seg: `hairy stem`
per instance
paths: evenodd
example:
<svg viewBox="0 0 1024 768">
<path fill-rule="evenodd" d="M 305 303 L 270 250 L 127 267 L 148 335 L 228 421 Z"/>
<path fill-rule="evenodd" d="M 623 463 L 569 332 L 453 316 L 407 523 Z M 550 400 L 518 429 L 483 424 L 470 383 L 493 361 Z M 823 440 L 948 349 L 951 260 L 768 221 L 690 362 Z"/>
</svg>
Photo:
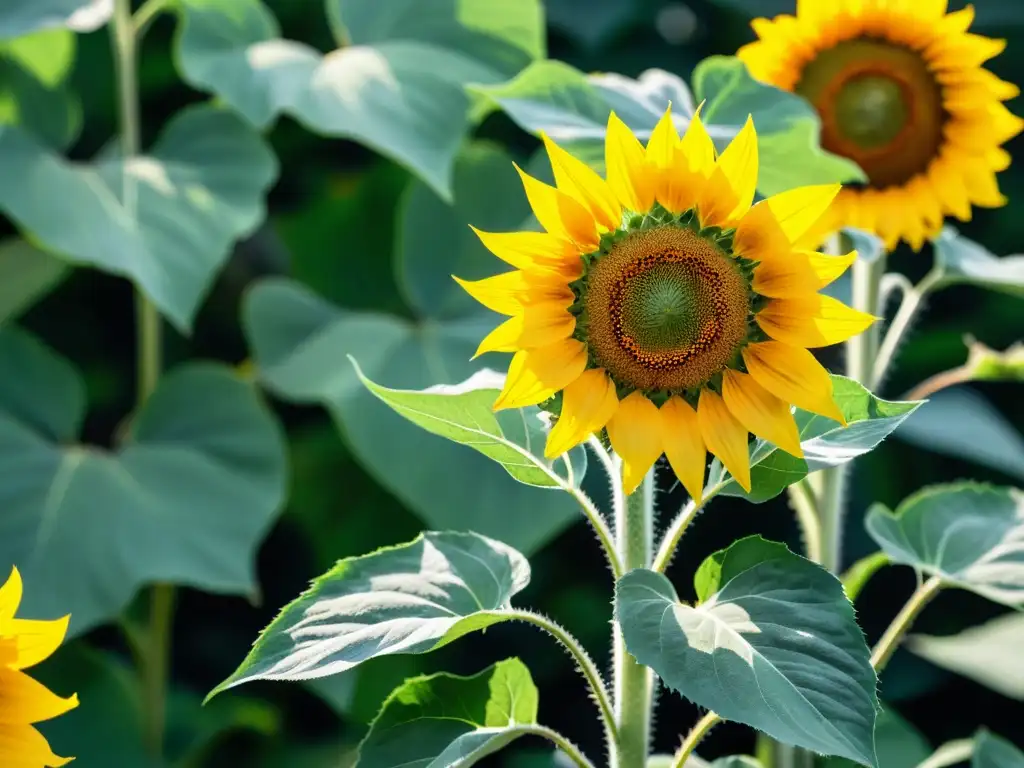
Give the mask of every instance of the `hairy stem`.
<svg viewBox="0 0 1024 768">
<path fill-rule="evenodd" d="M 578 747 L 561 734 L 545 726 L 537 725 L 517 726 L 523 732 L 533 734 L 549 740 L 557 747 L 579 768 L 595 768 L 594 764 L 584 755 Z"/>
<path fill-rule="evenodd" d="M 723 721 L 716 713 L 709 711 L 694 726 L 683 741 L 672 760 L 671 768 L 682 768 L 699 743 L 715 725 Z"/>
<path fill-rule="evenodd" d="M 614 667 L 614 705 L 618 734 L 618 744 L 612 755 L 614 768 L 644 768 L 647 757 L 653 690 L 653 674 L 627 651 L 621 629 L 616 621 L 614 625 L 613 663 Z M 654 472 L 652 468 L 636 491 L 627 497 L 624 509 L 616 523 L 617 546 L 625 573 L 637 568 L 645 568 L 651 565 L 654 509 Z"/>
<path fill-rule="evenodd" d="M 604 517 L 592 501 L 583 491 L 568 483 L 562 482 L 559 486 L 575 499 L 596 533 L 606 556 L 614 578 L 616 582 L 624 573 L 622 561 L 617 550 L 613 535 Z"/>
<path fill-rule="evenodd" d="M 925 297 L 937 284 L 939 280 L 938 273 L 933 271 L 924 277 L 916 286 L 909 288 L 904 287 L 901 303 L 877 351 L 870 381 L 864 384 L 870 388 L 878 388 L 883 383 L 903 338 L 920 308 Z"/>
<path fill-rule="evenodd" d="M 796 515 L 797 521 L 803 535 L 804 544 L 807 558 L 815 562 L 822 562 L 822 546 L 823 540 L 817 500 L 810 484 L 806 478 L 791 485 L 787 489 L 791 505 Z"/>
<path fill-rule="evenodd" d="M 942 582 L 939 577 L 933 576 L 919 586 L 889 626 L 872 651 L 871 663 L 877 674 L 882 671 L 916 618 L 927 604 L 932 600 L 942 587 Z"/>
<path fill-rule="evenodd" d="M 658 572 L 664 573 L 673 559 L 679 543 L 689 526 L 706 503 L 708 498 L 699 506 L 691 499 L 682 508 L 665 532 L 660 543 L 651 568 Z"/>
</svg>

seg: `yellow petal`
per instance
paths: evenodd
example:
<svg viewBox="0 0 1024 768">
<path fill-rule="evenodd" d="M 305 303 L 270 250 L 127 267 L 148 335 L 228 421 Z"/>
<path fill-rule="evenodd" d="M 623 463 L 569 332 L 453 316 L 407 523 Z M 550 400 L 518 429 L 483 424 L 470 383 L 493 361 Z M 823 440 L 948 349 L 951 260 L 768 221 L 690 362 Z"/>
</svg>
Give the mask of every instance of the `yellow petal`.
<svg viewBox="0 0 1024 768">
<path fill-rule="evenodd" d="M 703 389 L 700 395 L 697 413 L 702 436 L 709 451 L 719 458 L 734 479 L 749 493 L 751 487 L 748 441 L 748 430 L 732 415 L 721 396 L 709 389 Z"/>
<path fill-rule="evenodd" d="M 671 105 L 669 105 L 652 132 L 647 145 L 645 155 L 648 162 L 659 170 L 667 170 L 673 168 L 676 158 L 676 149 L 679 144 L 679 137 L 671 115 Z"/>
<path fill-rule="evenodd" d="M 5 624 L 5 633 L 14 637 L 16 641 L 16 659 L 11 667 L 18 670 L 29 668 L 48 658 L 57 650 L 65 637 L 70 616 L 55 620 L 34 620 L 14 619 Z"/>
<path fill-rule="evenodd" d="M 513 357 L 509 367 L 504 388 L 493 406 L 494 410 L 523 407 L 540 403 L 564 388 L 582 374 L 587 365 L 587 353 L 585 345 L 577 340 L 568 338 L 545 347 L 519 351 Z"/>
<path fill-rule="evenodd" d="M 752 118 L 748 116 L 746 123 L 739 133 L 722 153 L 717 162 L 717 168 L 722 171 L 735 196 L 735 206 L 727 215 L 727 219 L 735 219 L 745 214 L 753 202 L 758 174 L 758 154 L 757 137 Z"/>
<path fill-rule="evenodd" d="M 705 466 L 706 462 L 706 449 L 701 433 L 696 411 L 681 397 L 673 396 L 660 408 L 662 443 L 667 457 L 677 477 L 697 505 L 702 504 Z"/>
<path fill-rule="evenodd" d="M 596 223 L 590 212 L 581 204 L 567 194 L 525 173 L 519 166 L 515 166 L 521 177 L 529 203 L 539 222 L 548 233 L 571 243 L 578 248 L 580 253 L 587 253 L 596 249 L 599 242 Z"/>
<path fill-rule="evenodd" d="M 825 214 L 841 189 L 839 183 L 815 186 L 799 187 L 767 198 L 763 204 L 767 206 L 791 243 L 795 243 L 817 223 Z"/>
<path fill-rule="evenodd" d="M 22 581 L 17 567 L 12 567 L 12 571 L 6 582 L 0 588 L 0 623 L 3 623 L 13 618 L 21 601 L 22 595 Z"/>
<path fill-rule="evenodd" d="M 563 393 L 562 408 L 557 421 L 548 436 L 545 451 L 546 458 L 553 459 L 570 450 L 606 425 L 618 406 L 615 386 L 602 368 L 586 370 L 580 377 L 566 387 Z"/>
<path fill-rule="evenodd" d="M 753 285 L 754 290 L 764 296 L 775 298 L 797 297 L 817 292 L 832 282 L 848 269 L 857 258 L 857 251 L 841 256 L 835 256 L 812 251 L 793 251 L 782 256 L 774 255 L 764 258 L 755 270 Z"/>
<path fill-rule="evenodd" d="M 27 724 L 48 720 L 63 714 L 79 704 L 76 694 L 66 699 L 58 696 L 25 673 L 11 668 L 0 668 L 0 723 Z"/>
<path fill-rule="evenodd" d="M 566 282 L 556 276 L 547 279 L 537 276 L 532 278 L 520 270 L 518 270 L 475 281 L 465 281 L 453 275 L 453 279 L 476 300 L 489 309 L 502 314 L 515 315 L 521 312 L 525 304 L 540 301 L 560 301 L 567 307 L 574 301 L 574 295 Z"/>
<path fill-rule="evenodd" d="M 52 752 L 45 738 L 38 730 L 28 724 L 8 724 L 0 723 L 0 753 L 3 757 L 4 768 L 59 768 L 69 763 L 74 758 L 62 758 Z"/>
<path fill-rule="evenodd" d="M 846 420 L 833 398 L 833 383 L 827 372 L 807 349 L 791 346 L 775 341 L 747 345 L 742 353 L 748 371 L 759 384 L 778 397 L 803 409 L 835 420 L 846 426 Z"/>
<path fill-rule="evenodd" d="M 690 170 L 695 173 L 705 178 L 709 177 L 715 165 L 716 159 L 716 152 L 714 144 L 700 117 L 702 104 L 696 111 L 679 145 L 679 152 L 683 155 Z"/>
<path fill-rule="evenodd" d="M 633 493 L 643 480 L 647 472 L 662 453 L 660 416 L 658 408 L 639 391 L 635 391 L 620 402 L 617 410 L 607 425 L 608 436 L 613 448 L 622 461 L 624 490 L 627 495 Z"/>
<path fill-rule="evenodd" d="M 790 404 L 777 397 L 764 388 L 750 375 L 727 369 L 723 372 L 723 398 L 730 411 L 747 430 L 796 457 L 803 458 L 803 453 L 795 421 L 791 411 Z"/>
<path fill-rule="evenodd" d="M 750 208 L 738 223 L 734 239 L 734 253 L 752 260 L 764 262 L 774 257 L 782 257 L 791 252 L 792 248 L 788 238 L 764 200 Z"/>
<path fill-rule="evenodd" d="M 829 296 L 814 295 L 805 297 L 773 299 L 754 317 L 762 330 L 772 338 L 790 345 L 808 348 L 820 347 L 840 343 L 866 330 L 877 318 L 849 307 Z"/>
<path fill-rule="evenodd" d="M 518 343 L 523 331 L 523 317 L 519 315 L 513 317 L 499 325 L 486 336 L 479 344 L 474 354 L 473 359 L 489 352 L 515 352 L 521 348 Z"/>
<path fill-rule="evenodd" d="M 595 220 L 608 230 L 617 229 L 621 224 L 621 206 L 606 181 L 587 165 L 553 142 L 545 133 L 541 135 L 548 154 L 557 187 L 588 209 Z"/>
<path fill-rule="evenodd" d="M 644 148 L 636 137 L 614 112 L 611 112 L 608 120 L 605 151 L 607 183 L 624 208 L 637 212 L 646 212 L 652 207 L 654 199 L 654 179 L 647 165 Z"/>
<path fill-rule="evenodd" d="M 534 272 L 554 271 L 567 274 L 569 281 L 578 278 L 582 273 L 583 264 L 578 251 L 569 244 L 548 233 L 536 232 L 490 233 L 480 230 L 470 227 L 489 251 L 502 260 L 518 269 Z"/>
</svg>

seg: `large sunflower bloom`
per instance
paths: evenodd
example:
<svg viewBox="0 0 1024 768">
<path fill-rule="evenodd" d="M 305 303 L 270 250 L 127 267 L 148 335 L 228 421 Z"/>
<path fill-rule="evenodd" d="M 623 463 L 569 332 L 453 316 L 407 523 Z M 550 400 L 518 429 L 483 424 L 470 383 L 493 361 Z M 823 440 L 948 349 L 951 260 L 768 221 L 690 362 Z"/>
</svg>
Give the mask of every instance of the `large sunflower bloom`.
<svg viewBox="0 0 1024 768">
<path fill-rule="evenodd" d="M 547 185 L 520 170 L 528 200 L 545 232 L 477 233 L 486 247 L 516 270 L 476 282 L 459 281 L 472 296 L 492 310 L 512 316 L 484 339 L 477 352 L 515 352 L 495 410 L 541 404 L 559 416 L 545 444 L 548 457 L 556 457 L 603 429 L 623 464 L 626 491 L 631 493 L 663 452 L 692 497 L 700 499 L 708 451 L 719 457 L 736 480 L 749 491 L 748 431 L 799 457 L 802 453 L 790 403 L 840 421 L 844 419 L 833 401 L 831 379 L 807 349 L 838 343 L 864 330 L 874 319 L 818 292 L 851 265 L 856 253 L 837 258 L 795 248 L 793 244 L 815 224 L 837 194 L 839 185 L 800 188 L 752 205 L 758 166 L 756 134 L 750 120 L 720 158 L 698 116 L 693 119 L 681 141 L 667 110 L 644 148 L 613 113 L 609 118 L 606 147 L 607 181 L 545 137 L 557 187 Z"/>
<path fill-rule="evenodd" d="M 22 671 L 46 659 L 59 647 L 65 636 L 69 617 L 50 621 L 38 621 L 14 618 L 22 595 L 22 583 L 16 567 L 0 589 L 0 764 L 6 768 L 52 768 L 67 764 L 72 759 L 59 757 L 52 752 L 45 738 L 32 724 L 51 719 L 65 713 L 78 705 L 77 697 L 60 698 Z"/>
<path fill-rule="evenodd" d="M 760 40 L 741 48 L 738 54 L 756 79 L 802 95 L 814 105 L 822 120 L 822 146 L 859 164 L 869 179 L 861 188 L 844 188 L 829 216 L 832 230 L 847 225 L 877 233 L 890 249 L 903 239 L 916 250 L 939 230 L 947 213 L 969 221 L 973 206 L 1000 207 L 1007 201 L 998 188 L 996 173 L 1009 167 L 1010 155 L 1000 146 L 1020 132 L 1024 124 L 1001 103 L 1016 96 L 1020 89 L 981 67 L 1004 49 L 1006 42 L 966 32 L 975 17 L 972 6 L 947 14 L 947 0 L 796 0 L 796 16 L 781 15 L 772 20 L 757 18 L 751 23 Z"/>
</svg>

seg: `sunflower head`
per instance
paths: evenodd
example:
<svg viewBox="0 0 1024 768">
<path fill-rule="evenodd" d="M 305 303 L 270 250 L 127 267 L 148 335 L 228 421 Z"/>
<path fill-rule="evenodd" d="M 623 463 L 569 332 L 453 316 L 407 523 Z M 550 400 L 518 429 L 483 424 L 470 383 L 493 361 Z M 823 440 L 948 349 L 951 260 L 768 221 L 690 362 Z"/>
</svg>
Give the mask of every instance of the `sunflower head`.
<svg viewBox="0 0 1024 768">
<path fill-rule="evenodd" d="M 839 342 L 865 329 L 874 319 L 818 292 L 851 265 L 855 252 L 838 258 L 800 249 L 797 244 L 822 216 L 839 190 L 838 185 L 798 188 L 752 205 L 757 174 L 757 138 L 750 120 L 720 157 L 698 115 L 693 118 L 681 139 L 667 110 L 644 147 L 613 113 L 609 118 L 606 146 L 607 180 L 545 137 L 556 186 L 550 186 L 520 171 L 528 199 L 545 232 L 477 233 L 486 247 L 515 270 L 475 282 L 458 281 L 471 295 L 487 307 L 510 317 L 483 340 L 477 352 L 515 352 L 496 409 L 538 404 L 558 415 L 545 446 L 547 455 L 554 458 L 602 430 L 623 462 L 625 489 L 630 493 L 663 452 L 692 496 L 700 500 L 708 451 L 718 456 L 740 484 L 749 490 L 748 433 L 752 432 L 796 456 L 802 455 L 791 403 L 842 422 L 843 417 L 833 401 L 831 379 L 807 349 Z"/>
<path fill-rule="evenodd" d="M 58 697 L 23 671 L 49 657 L 62 644 L 68 625 L 68 617 L 50 621 L 39 621 L 14 618 L 22 597 L 22 582 L 17 568 L 0 588 L 0 765 L 43 766 L 50 768 L 67 764 L 72 759 L 59 757 L 52 752 L 46 740 L 33 724 L 59 716 L 78 705 L 77 695 L 66 698 Z"/>
<path fill-rule="evenodd" d="M 939 230 L 946 214 L 969 221 L 973 206 L 996 207 L 1006 204 L 994 175 L 1008 166 L 1011 158 L 1000 146 L 1021 131 L 1024 124 L 1001 103 L 1020 92 L 981 66 L 1004 49 L 1006 43 L 967 32 L 974 15 L 972 6 L 947 14 L 947 0 L 796 0 L 796 16 L 782 15 L 772 20 L 755 19 L 752 25 L 759 39 L 737 52 L 755 78 L 806 97 L 816 109 L 822 121 L 822 146 L 859 164 L 868 178 L 864 186 L 844 188 L 824 224 L 824 229 L 852 226 L 877 233 L 891 249 L 902 239 L 916 249 Z"/>
</svg>

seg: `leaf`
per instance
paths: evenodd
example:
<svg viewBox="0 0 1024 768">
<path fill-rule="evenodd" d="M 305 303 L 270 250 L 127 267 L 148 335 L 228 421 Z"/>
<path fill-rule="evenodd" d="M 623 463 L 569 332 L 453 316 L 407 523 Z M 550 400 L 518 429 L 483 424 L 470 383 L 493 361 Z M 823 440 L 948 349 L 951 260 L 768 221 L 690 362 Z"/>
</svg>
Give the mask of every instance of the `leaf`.
<svg viewBox="0 0 1024 768">
<path fill-rule="evenodd" d="M 727 496 L 736 496 L 758 503 L 774 498 L 788 486 L 804 478 L 810 472 L 841 465 L 873 450 L 920 406 L 921 402 L 887 401 L 877 397 L 852 379 L 833 375 L 834 400 L 849 423 L 845 428 L 835 421 L 800 409 L 794 411 L 805 459 L 799 459 L 760 439 L 755 439 L 750 446 L 751 479 L 752 489 L 748 494 L 731 478 L 717 458 L 712 464 L 707 486 Z"/>
<path fill-rule="evenodd" d="M 104 25 L 111 16 L 113 9 L 113 0 L 4 0 L 3 6 L 0 10 L 0 40 L 16 38 L 38 30 L 56 27 L 65 27 L 80 32 L 90 32 Z"/>
<path fill-rule="evenodd" d="M 44 251 L 38 249 L 21 239 L 12 238 L 0 242 L 0 324 L 16 317 L 36 303 L 60 283 L 70 271 L 65 262 Z"/>
<path fill-rule="evenodd" d="M 969 336 L 966 340 L 968 345 L 968 359 L 965 365 L 965 373 L 970 381 L 1024 381 L 1024 343 L 1018 341 L 1003 351 L 994 350 Z"/>
<path fill-rule="evenodd" d="M 846 757 L 864 765 L 876 765 L 873 734 L 877 701 L 867 645 L 838 579 L 819 566 L 790 552 L 785 546 L 755 536 L 744 538 L 705 559 L 693 579 L 699 601 L 694 607 L 680 602 L 671 582 L 661 573 L 640 569 L 627 573 L 616 585 L 615 612 L 629 652 L 659 675 L 664 683 L 698 705 L 716 712 L 725 719 L 747 724 L 780 741 L 823 753 Z"/>
<path fill-rule="evenodd" d="M 992 733 L 986 729 L 980 729 L 975 735 L 975 748 L 971 760 L 971 768 L 1024 768 L 1024 753 L 1009 741 Z"/>
<path fill-rule="evenodd" d="M 866 520 L 867 531 L 893 562 L 909 565 L 940 578 L 948 584 L 970 590 L 996 602 L 1012 606 L 1024 605 L 1024 506 L 1024 495 L 1017 489 L 965 482 L 928 487 L 908 497 L 892 512 L 883 505 L 875 504 L 869 510 Z"/>
<path fill-rule="evenodd" d="M 959 283 L 976 285 L 1024 298 L 1024 255 L 997 257 L 979 244 L 959 234 L 955 228 L 946 226 L 935 240 L 935 268 L 939 276 L 932 290 Z"/>
<path fill-rule="evenodd" d="M 915 768 L 932 754 L 931 746 L 925 737 L 912 725 L 901 717 L 891 708 L 887 706 L 878 710 L 874 734 L 878 764 L 879 768 Z M 823 768 L 844 768 L 851 767 L 855 764 L 846 758 L 834 758 L 825 759 Z"/>
<path fill-rule="evenodd" d="M 201 300 L 229 254 L 233 241 L 251 232 L 264 219 L 263 195 L 277 175 L 276 161 L 267 146 L 253 130 L 232 114 L 206 105 L 185 110 L 171 121 L 151 154 L 127 162 L 127 171 L 138 193 L 137 221 L 121 201 L 123 160 L 108 157 L 92 165 L 70 164 L 15 127 L 0 127 L 0 208 L 47 249 L 72 261 L 131 278 L 181 331 L 187 331 Z"/>
<path fill-rule="evenodd" d="M 681 79 L 661 70 L 646 70 L 637 81 L 617 74 L 586 75 L 560 62 L 535 62 L 509 82 L 498 85 L 473 86 L 474 91 L 502 110 L 523 129 L 536 135 L 543 131 L 557 141 L 572 143 L 575 152 L 589 160 L 603 141 L 608 115 L 613 110 L 641 139 L 646 139 L 671 100 L 676 127 L 685 130 L 698 102 L 706 101 L 702 116 L 715 143 L 722 149 L 740 129 L 751 112 L 758 130 L 760 163 L 758 190 L 766 196 L 798 185 L 864 179 L 863 173 L 850 161 L 823 152 L 818 142 L 820 127 L 814 110 L 801 98 L 753 80 L 737 58 L 716 56 L 703 60 L 693 74 L 693 95 Z"/>
<path fill-rule="evenodd" d="M 451 198 L 450 175 L 455 156 L 469 129 L 470 100 L 463 87 L 468 83 L 495 83 L 509 77 L 544 52 L 542 13 L 538 0 L 459 0 L 440 4 L 392 0 L 385 6 L 370 0 L 329 0 L 328 7 L 338 37 L 351 43 L 325 56 L 305 44 L 282 39 L 272 13 L 258 0 L 181 0 L 182 26 L 175 51 L 183 78 L 195 87 L 215 93 L 260 128 L 280 113 L 290 114 L 314 132 L 357 140 L 399 162 L 423 178 L 446 199 Z"/>
<path fill-rule="evenodd" d="M 967 677 L 1008 697 L 1024 701 L 1024 658 L 1020 651 L 1024 644 L 1024 613 L 1011 613 L 992 620 L 980 626 L 970 627 L 957 634 L 946 636 L 912 635 L 907 638 L 905 647 L 937 666 Z"/>
<path fill-rule="evenodd" d="M 957 387 L 933 393 L 923 408 L 904 424 L 896 434 L 899 439 L 926 450 L 965 459 L 996 469 L 1024 481 L 1024 439 L 1013 425 L 981 395 L 968 387 Z"/>
<path fill-rule="evenodd" d="M 252 554 L 285 499 L 284 436 L 254 390 L 222 365 L 193 364 L 173 370 L 132 420 L 125 438 L 115 452 L 77 443 L 86 405 L 82 380 L 70 364 L 22 332 L 8 326 L 0 331 L 0 369 L 20 372 L 0 381 L 0 473 L 18 481 L 0 486 L 0 568 L 20 567 L 25 581 L 25 613 L 40 616 L 71 615 L 71 633 L 80 633 L 119 614 L 141 586 L 156 581 L 188 585 L 218 593 L 251 594 L 256 588 Z"/>
<path fill-rule="evenodd" d="M 405 544 L 381 549 L 368 555 L 340 560 L 332 569 L 315 580 L 309 589 L 286 607 L 262 633 L 239 668 L 211 692 L 210 697 L 224 690 L 254 680 L 304 680 L 338 674 L 372 658 L 394 653 L 423 653 L 439 648 L 466 634 L 512 618 L 509 600 L 530 582 L 529 564 L 519 552 L 501 543 L 474 533 L 428 532 Z"/>
<path fill-rule="evenodd" d="M 512 658 L 498 663 L 475 675 L 464 677 L 443 673 L 409 679 L 391 693 L 361 744 L 356 768 L 397 768 L 414 764 L 437 768 L 467 768 L 523 735 L 535 733 L 538 693 L 527 668 L 520 660 Z"/>
</svg>

